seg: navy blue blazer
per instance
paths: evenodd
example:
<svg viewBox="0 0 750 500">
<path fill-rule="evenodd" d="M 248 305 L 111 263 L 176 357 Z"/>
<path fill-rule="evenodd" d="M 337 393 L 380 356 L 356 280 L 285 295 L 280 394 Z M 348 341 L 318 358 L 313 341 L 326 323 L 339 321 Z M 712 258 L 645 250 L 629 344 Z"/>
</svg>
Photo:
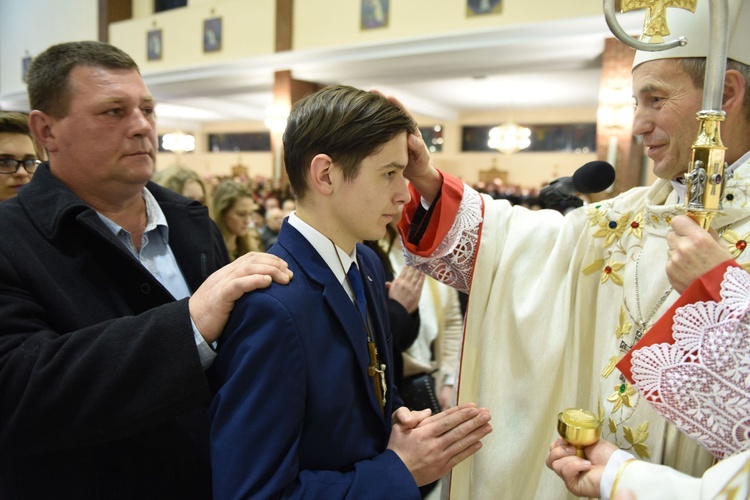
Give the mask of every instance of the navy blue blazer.
<svg viewBox="0 0 750 500">
<path fill-rule="evenodd" d="M 304 237 L 285 220 L 278 241 L 269 252 L 287 261 L 295 276 L 288 285 L 275 284 L 239 299 L 220 340 L 213 373 L 217 392 L 210 409 L 211 427 L 211 454 L 215 499 L 235 498 L 420 498 L 418 487 L 407 468 L 394 452 L 386 449 L 391 429 L 391 414 L 401 403 L 394 389 L 392 370 L 386 369 L 388 387 L 385 413 L 380 408 L 367 370 L 369 359 L 365 329 L 354 304 L 323 259 Z M 373 251 L 363 245 L 357 245 L 358 261 L 363 272 L 373 331 L 381 360 L 391 367 L 392 340 L 387 317 L 383 268 Z"/>
</svg>

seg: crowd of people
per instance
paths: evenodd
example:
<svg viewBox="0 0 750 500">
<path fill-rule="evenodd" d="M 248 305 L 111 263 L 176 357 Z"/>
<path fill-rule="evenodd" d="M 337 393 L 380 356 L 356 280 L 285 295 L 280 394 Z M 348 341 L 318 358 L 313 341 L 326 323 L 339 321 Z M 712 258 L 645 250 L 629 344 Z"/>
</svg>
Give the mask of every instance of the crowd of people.
<svg viewBox="0 0 750 500">
<path fill-rule="evenodd" d="M 0 498 L 423 498 L 441 477 L 451 498 L 560 498 L 568 494 L 608 498 L 682 498 L 747 497 L 750 490 L 750 340 L 750 273 L 746 272 L 750 151 L 750 35 L 742 28 L 750 19 L 750 1 L 730 0 L 728 50 L 722 103 L 728 172 L 723 209 L 707 232 L 684 214 L 684 178 L 696 132 L 706 70 L 705 3 L 670 22 L 675 33 L 692 35 L 694 44 L 661 52 L 637 52 L 632 72 L 636 108 L 633 131 L 642 137 L 659 181 L 564 215 L 509 198 L 497 185 L 484 193 L 435 168 L 412 114 L 394 97 L 341 85 L 328 86 L 294 104 L 282 139 L 291 197 L 266 180 L 207 179 L 175 166 L 156 173 L 156 105 L 130 55 L 104 42 L 67 42 L 50 47 L 35 58 L 28 72 L 29 115 L 0 112 L 0 361 Z M 564 407 L 589 408 L 602 428 L 602 438 L 581 452 L 556 435 L 556 416 Z M 458 292 L 472 293 L 465 316 Z"/>
<path fill-rule="evenodd" d="M 220 228 L 232 260 L 249 252 L 266 252 L 275 242 L 283 221 L 295 208 L 295 201 L 288 188 L 281 190 L 273 180 L 259 176 L 249 179 L 225 176 L 214 176 L 204 179 L 194 171 L 184 167 L 173 166 L 155 172 L 152 180 L 157 183 L 188 198 L 192 199 L 208 207 L 212 218 Z"/>
<path fill-rule="evenodd" d="M 500 177 L 488 182 L 479 181 L 472 184 L 472 188 L 481 194 L 485 194 L 496 200 L 501 199 L 506 200 L 513 205 L 518 205 L 535 210 L 548 207 L 543 207 L 539 199 L 539 188 L 534 188 L 526 187 L 516 184 L 505 183 Z"/>
</svg>

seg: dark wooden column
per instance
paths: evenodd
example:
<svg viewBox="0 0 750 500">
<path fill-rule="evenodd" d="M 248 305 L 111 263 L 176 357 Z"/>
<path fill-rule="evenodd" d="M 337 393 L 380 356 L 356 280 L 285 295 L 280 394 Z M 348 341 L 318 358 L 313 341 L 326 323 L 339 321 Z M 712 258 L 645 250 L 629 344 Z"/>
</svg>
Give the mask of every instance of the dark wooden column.
<svg viewBox="0 0 750 500">
<path fill-rule="evenodd" d="M 108 28 L 110 23 L 124 20 L 132 18 L 132 0 L 98 0 L 98 33 L 99 41 L 108 42 Z"/>
<path fill-rule="evenodd" d="M 293 49 L 293 12 L 294 4 L 293 0 L 276 0 L 276 35 L 275 48 L 276 52 L 288 51 Z"/>
<path fill-rule="evenodd" d="M 290 70 L 275 71 L 273 92 L 274 96 L 274 106 L 289 110 L 295 102 L 312 93 L 322 88 L 321 84 L 294 79 Z M 293 18 L 294 0 L 276 0 L 276 40 L 275 47 L 277 52 L 293 50 Z M 282 162 L 282 135 L 277 133 L 271 133 L 271 139 L 274 164 L 274 176 L 279 176 L 283 188 L 289 182 Z"/>
<path fill-rule="evenodd" d="M 610 161 L 616 169 L 616 178 L 613 192 L 604 194 L 607 198 L 641 184 L 644 151 L 642 145 L 632 136 L 632 113 L 633 107 L 631 70 L 635 52 L 615 38 L 605 40 L 605 47 L 603 56 L 599 106 L 597 125 L 597 153 L 600 160 Z"/>
<path fill-rule="evenodd" d="M 289 110 L 295 102 L 310 94 L 314 93 L 324 87 L 324 85 L 313 82 L 294 79 L 290 70 L 276 71 L 274 77 L 274 106 L 278 106 Z M 272 133 L 271 137 L 272 149 L 274 157 L 274 176 L 279 176 L 282 187 L 286 186 L 288 179 L 282 161 L 282 134 Z"/>
</svg>

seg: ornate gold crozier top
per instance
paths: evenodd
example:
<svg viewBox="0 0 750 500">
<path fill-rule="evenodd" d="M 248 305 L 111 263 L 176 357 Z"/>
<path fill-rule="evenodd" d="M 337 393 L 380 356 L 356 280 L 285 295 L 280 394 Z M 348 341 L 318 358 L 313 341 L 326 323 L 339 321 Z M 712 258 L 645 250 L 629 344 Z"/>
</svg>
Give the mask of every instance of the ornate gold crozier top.
<svg viewBox="0 0 750 500">
<path fill-rule="evenodd" d="M 694 13 L 698 0 L 620 0 L 621 12 L 627 12 L 639 9 L 647 9 L 647 13 L 644 21 L 643 38 L 649 37 L 649 43 L 659 43 L 663 42 L 663 37 L 669 35 L 670 33 L 666 20 L 666 10 L 668 7 L 681 8 Z"/>
</svg>

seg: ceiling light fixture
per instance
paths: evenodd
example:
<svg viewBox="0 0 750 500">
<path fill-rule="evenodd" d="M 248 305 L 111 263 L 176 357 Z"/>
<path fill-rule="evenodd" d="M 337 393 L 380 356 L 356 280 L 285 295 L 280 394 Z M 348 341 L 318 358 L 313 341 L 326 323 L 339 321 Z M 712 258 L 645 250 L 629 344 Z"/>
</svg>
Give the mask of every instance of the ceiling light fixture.
<svg viewBox="0 0 750 500">
<path fill-rule="evenodd" d="M 631 86 L 629 82 L 612 81 L 604 85 L 600 91 L 599 102 L 599 108 L 597 114 L 597 125 L 610 129 L 627 130 L 632 124 L 634 108 L 634 100 L 632 96 Z"/>
<path fill-rule="evenodd" d="M 195 148 L 195 138 L 193 135 L 185 133 L 181 131 L 175 131 L 177 132 L 167 133 L 162 138 L 162 148 L 175 154 L 176 156 L 176 166 L 180 166 L 180 157 L 183 153 L 193 151 Z"/>
<path fill-rule="evenodd" d="M 193 151 L 195 148 L 195 138 L 193 135 L 185 133 L 181 131 L 174 132 L 165 134 L 162 139 L 162 148 L 168 151 L 178 154 Z"/>
<path fill-rule="evenodd" d="M 282 168 L 283 168 L 282 161 L 283 152 L 282 135 L 285 130 L 290 110 L 289 107 L 280 102 L 267 107 L 265 111 L 266 117 L 264 121 L 265 126 L 270 130 L 272 136 L 274 167 L 274 180 L 281 180 L 283 175 Z"/>
<path fill-rule="evenodd" d="M 493 128 L 489 132 L 488 146 L 505 154 L 512 154 L 530 146 L 531 142 L 530 138 L 531 132 L 529 128 L 521 126 L 511 121 L 509 121 L 504 124 Z"/>
<path fill-rule="evenodd" d="M 265 113 L 266 117 L 264 121 L 265 126 L 273 133 L 282 135 L 286 127 L 289 112 L 289 108 L 282 104 L 274 104 L 266 108 Z"/>
</svg>

